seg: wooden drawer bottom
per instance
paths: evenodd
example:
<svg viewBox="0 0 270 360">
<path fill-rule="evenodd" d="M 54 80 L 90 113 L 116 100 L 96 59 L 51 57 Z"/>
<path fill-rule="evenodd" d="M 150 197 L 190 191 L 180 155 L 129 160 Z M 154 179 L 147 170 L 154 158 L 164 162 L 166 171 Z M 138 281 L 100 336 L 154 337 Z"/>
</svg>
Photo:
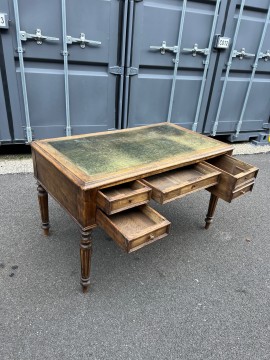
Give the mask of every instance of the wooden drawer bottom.
<svg viewBox="0 0 270 360">
<path fill-rule="evenodd" d="M 148 187 L 152 188 L 152 197 L 157 203 L 164 204 L 168 202 L 182 197 L 188 194 L 214 185 L 218 183 L 218 179 L 220 172 L 205 162 L 202 162 L 197 164 L 156 175 L 146 178 L 142 180 Z"/>
<path fill-rule="evenodd" d="M 98 209 L 96 214 L 97 224 L 101 226 L 114 240 L 119 246 L 129 253 L 166 236 L 169 232 L 170 222 L 153 209 L 147 205 L 143 205 L 123 212 L 108 216 Z"/>
</svg>

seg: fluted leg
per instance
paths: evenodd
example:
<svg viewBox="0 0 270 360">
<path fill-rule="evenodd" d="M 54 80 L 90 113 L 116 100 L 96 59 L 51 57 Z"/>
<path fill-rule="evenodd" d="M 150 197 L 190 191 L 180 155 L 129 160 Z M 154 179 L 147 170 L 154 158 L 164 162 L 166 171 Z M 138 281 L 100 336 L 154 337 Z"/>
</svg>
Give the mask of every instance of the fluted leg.
<svg viewBox="0 0 270 360">
<path fill-rule="evenodd" d="M 44 235 L 48 236 L 49 234 L 49 227 L 50 229 L 49 220 L 48 201 L 48 194 L 46 190 L 39 184 L 38 185 L 37 189 L 38 191 L 38 195 L 40 210 L 42 222 L 42 228 L 44 232 Z"/>
<path fill-rule="evenodd" d="M 218 197 L 212 194 L 211 195 L 209 203 L 208 212 L 205 219 L 205 229 L 208 229 L 210 225 L 213 221 L 214 214 L 218 200 Z"/>
<path fill-rule="evenodd" d="M 90 284 L 90 271 L 91 265 L 92 245 L 92 241 L 91 236 L 92 230 L 86 230 L 88 231 L 81 230 L 80 254 L 81 264 L 81 282 L 82 288 L 84 293 L 87 292 Z"/>
</svg>

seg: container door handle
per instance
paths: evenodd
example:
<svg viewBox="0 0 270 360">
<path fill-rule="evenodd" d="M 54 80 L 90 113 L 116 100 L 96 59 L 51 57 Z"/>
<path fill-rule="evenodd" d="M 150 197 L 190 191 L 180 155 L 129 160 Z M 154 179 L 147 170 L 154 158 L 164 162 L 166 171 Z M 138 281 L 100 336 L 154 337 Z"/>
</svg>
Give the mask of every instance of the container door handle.
<svg viewBox="0 0 270 360">
<path fill-rule="evenodd" d="M 150 46 L 150 50 L 155 50 L 159 51 L 159 49 L 162 55 L 163 55 L 167 52 L 165 51 L 170 51 L 174 53 L 177 53 L 178 51 L 178 46 L 168 46 L 166 45 L 166 41 L 163 41 L 161 46 Z"/>
<path fill-rule="evenodd" d="M 264 61 L 266 61 L 270 60 L 270 50 L 267 50 L 264 54 L 262 51 L 259 55 L 259 59 L 264 59 Z"/>
<path fill-rule="evenodd" d="M 198 48 L 198 44 L 195 43 L 193 48 L 183 48 L 183 51 L 187 52 L 191 52 L 194 57 L 198 54 L 207 55 L 209 54 L 209 50 L 208 48 L 200 49 Z"/>
<path fill-rule="evenodd" d="M 40 45 L 42 44 L 44 40 L 49 41 L 59 41 L 59 38 L 47 36 L 42 35 L 41 30 L 42 29 L 36 29 L 36 33 L 34 34 L 27 33 L 26 31 L 20 31 L 20 40 L 23 41 L 27 41 L 28 39 L 32 39 L 36 41 L 38 45 Z"/>
<path fill-rule="evenodd" d="M 102 44 L 101 43 L 100 41 L 88 40 L 85 37 L 85 33 L 81 33 L 80 36 L 80 38 L 74 38 L 71 36 L 67 36 L 66 39 L 67 44 L 80 43 L 80 47 L 83 48 L 85 48 L 86 44 L 94 46 L 98 46 Z"/>
<path fill-rule="evenodd" d="M 235 58 L 235 57 L 239 57 L 240 61 L 241 60 L 245 57 L 255 57 L 255 54 L 250 53 L 246 53 L 245 48 L 242 48 L 241 51 L 234 50 L 233 53 L 232 57 Z"/>
</svg>

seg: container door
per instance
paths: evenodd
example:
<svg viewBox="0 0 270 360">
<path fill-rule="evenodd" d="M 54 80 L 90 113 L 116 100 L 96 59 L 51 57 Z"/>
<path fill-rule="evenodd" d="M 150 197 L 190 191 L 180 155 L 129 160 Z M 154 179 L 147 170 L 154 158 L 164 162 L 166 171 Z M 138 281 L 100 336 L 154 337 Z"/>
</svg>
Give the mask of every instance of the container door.
<svg viewBox="0 0 270 360">
<path fill-rule="evenodd" d="M 11 20 L 5 46 L 6 52 L 5 56 L 6 66 L 9 66 L 11 88 L 18 86 L 18 93 L 21 117 L 19 116 L 20 122 L 14 124 L 19 137 L 27 138 L 29 142 L 32 138 L 37 139 L 108 130 L 116 128 L 118 123 L 116 101 L 119 85 L 117 77 L 109 72 L 109 68 L 118 64 L 118 38 L 119 16 L 122 5 L 116 0 L 96 0 L 86 1 L 64 0 L 60 1 L 50 0 L 22 1 L 14 0 L 9 2 L 8 13 Z M 17 105 L 15 97 L 13 103 L 14 109 Z M 16 78 L 12 76 L 12 72 L 16 72 Z M 11 60 L 10 47 L 13 51 Z M 26 133 L 20 129 L 26 129 Z"/>
<path fill-rule="evenodd" d="M 11 136 L 10 131 L 11 133 L 9 126 L 8 117 L 6 109 L 6 103 L 4 93 L 3 83 L 2 80 L 2 75 L 0 71 L 0 143 L 3 142 L 7 142 L 11 141 Z M 1 42 L 1 38 L 0 40 Z M 0 45 L 1 47 L 1 43 Z"/>
<path fill-rule="evenodd" d="M 215 60 L 218 53 L 213 48 L 214 34 L 220 31 L 226 8 L 226 2 L 214 1 L 184 1 L 174 0 L 158 1 L 146 0 L 142 2 L 136 2 L 131 11 L 131 15 L 134 19 L 133 28 L 129 31 L 130 47 L 130 58 L 127 56 L 127 68 L 128 66 L 125 106 L 124 125 L 130 127 L 139 125 L 169 121 L 197 131 L 201 131 L 210 88 L 211 79 L 213 75 Z"/>
<path fill-rule="evenodd" d="M 270 1 L 266 0 L 250 1 L 252 0 L 241 1 L 232 1 L 229 10 L 224 33 L 232 39 L 230 51 L 226 52 L 220 54 L 215 80 L 213 82 L 213 89 L 205 126 L 204 131 L 205 133 L 214 135 L 219 134 L 232 134 L 232 139 L 236 140 L 241 133 L 249 133 L 253 132 L 257 133 L 264 128 L 269 126 L 268 122 L 270 114 L 270 49 Z M 245 140 L 249 140 L 249 136 Z"/>
</svg>

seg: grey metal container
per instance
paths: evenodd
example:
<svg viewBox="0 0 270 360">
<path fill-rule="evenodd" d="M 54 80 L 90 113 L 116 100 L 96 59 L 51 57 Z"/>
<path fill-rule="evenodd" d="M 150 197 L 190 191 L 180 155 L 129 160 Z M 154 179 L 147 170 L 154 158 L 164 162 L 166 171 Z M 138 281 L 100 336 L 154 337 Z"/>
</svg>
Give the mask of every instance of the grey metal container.
<svg viewBox="0 0 270 360">
<path fill-rule="evenodd" d="M 262 142 L 269 130 L 270 102 L 270 37 L 269 16 L 270 0 L 215 0 L 204 1 L 182 0 L 139 1 L 133 0 L 83 0 L 79 1 L 71 0 L 23 0 L 0 0 L 1 69 L 0 96 L 1 113 L 0 142 L 29 142 L 34 138 L 44 138 L 130 127 L 166 121 L 173 122 L 202 133 L 214 135 L 226 135 L 230 141 L 248 140 L 252 137 Z M 230 39 L 228 47 L 217 45 L 218 35 Z M 1 13 L 6 25 L 1 27 Z"/>
</svg>

